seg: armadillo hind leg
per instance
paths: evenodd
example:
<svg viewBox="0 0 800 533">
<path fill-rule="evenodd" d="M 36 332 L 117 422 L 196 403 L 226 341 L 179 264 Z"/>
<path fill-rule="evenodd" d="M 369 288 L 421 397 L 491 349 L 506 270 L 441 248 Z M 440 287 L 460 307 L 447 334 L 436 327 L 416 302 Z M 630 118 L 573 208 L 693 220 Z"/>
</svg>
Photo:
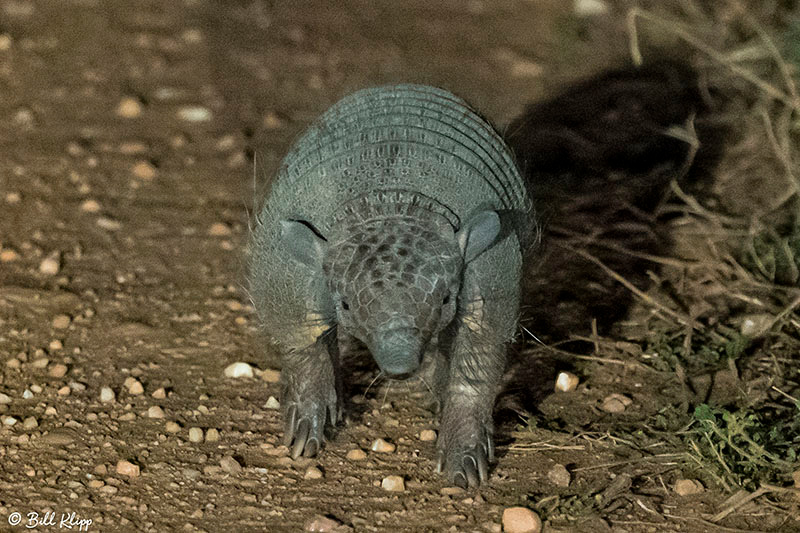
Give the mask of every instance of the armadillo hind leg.
<svg viewBox="0 0 800 533">
<path fill-rule="evenodd" d="M 283 366 L 281 374 L 282 393 L 281 397 L 284 425 L 284 444 L 289 447 L 293 458 L 301 456 L 310 457 L 316 455 L 323 443 L 325 426 L 329 422 L 334 425 L 339 417 L 339 399 L 341 395 L 339 359 L 339 350 L 334 329 L 309 345 L 291 350 L 283 355 Z"/>
</svg>

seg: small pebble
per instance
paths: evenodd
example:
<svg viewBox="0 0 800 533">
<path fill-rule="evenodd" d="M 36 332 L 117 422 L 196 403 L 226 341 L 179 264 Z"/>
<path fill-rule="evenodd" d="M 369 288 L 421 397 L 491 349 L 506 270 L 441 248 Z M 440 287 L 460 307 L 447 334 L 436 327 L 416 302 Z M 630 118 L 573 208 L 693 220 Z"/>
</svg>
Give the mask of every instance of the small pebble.
<svg viewBox="0 0 800 533">
<path fill-rule="evenodd" d="M 557 377 L 555 384 L 555 391 L 560 392 L 570 392 L 575 390 L 579 382 L 579 378 L 575 374 L 568 372 L 560 372 Z"/>
<path fill-rule="evenodd" d="M 403 477 L 396 475 L 391 475 L 384 478 L 381 483 L 381 488 L 387 491 L 400 492 L 405 491 L 405 483 Z"/>
<path fill-rule="evenodd" d="M 227 236 L 231 235 L 232 231 L 228 225 L 220 222 L 215 222 L 209 227 L 208 232 L 208 236 Z"/>
<path fill-rule="evenodd" d="M 609 11 L 609 6 L 603 0 L 574 0 L 573 7 L 575 15 L 579 17 L 587 17 L 607 14 Z"/>
<path fill-rule="evenodd" d="M 142 109 L 141 101 L 133 97 L 123 97 L 118 104 L 116 111 L 117 115 L 126 118 L 135 118 L 141 115 Z"/>
<path fill-rule="evenodd" d="M 275 370 L 271 369 L 267 369 L 262 372 L 260 376 L 262 380 L 271 383 L 276 383 L 280 381 L 280 371 Z"/>
<path fill-rule="evenodd" d="M 420 431 L 419 438 L 422 441 L 435 441 L 437 437 L 436 431 L 431 429 L 428 429 Z"/>
<path fill-rule="evenodd" d="M 0 252 L 0 262 L 9 263 L 20 259 L 20 255 L 16 251 L 9 249 L 5 249 Z"/>
<path fill-rule="evenodd" d="M 39 266 L 39 272 L 46 275 L 53 275 L 57 274 L 60 270 L 61 266 L 61 253 L 58 251 L 54 251 L 45 258 L 41 262 Z"/>
<path fill-rule="evenodd" d="M 70 316 L 63 314 L 59 314 L 54 317 L 51 324 L 54 329 L 64 329 L 68 328 L 71 322 Z"/>
<path fill-rule="evenodd" d="M 701 482 L 693 479 L 678 479 L 674 484 L 674 491 L 680 496 L 692 495 L 702 493 L 705 489 Z"/>
<path fill-rule="evenodd" d="M 117 493 L 119 489 L 116 487 L 112 485 L 105 485 L 99 489 L 100 492 L 107 495 L 111 496 Z"/>
<path fill-rule="evenodd" d="M 38 369 L 45 368 L 49 363 L 49 359 L 47 358 L 39 358 L 34 360 L 30 365 L 34 368 L 40 368 Z"/>
<path fill-rule="evenodd" d="M 183 476 L 187 478 L 187 479 L 194 480 L 200 477 L 201 473 L 201 472 L 195 469 L 187 468 L 185 468 L 181 471 Z"/>
<path fill-rule="evenodd" d="M 125 380 L 125 385 L 128 391 L 132 395 L 140 395 L 144 393 L 144 388 L 140 381 L 134 378 L 130 377 Z"/>
<path fill-rule="evenodd" d="M 333 533 L 341 524 L 341 523 L 331 518 L 324 516 L 316 516 L 306 522 L 303 527 L 303 530 L 308 532 L 323 533 Z"/>
<path fill-rule="evenodd" d="M 176 112 L 179 119 L 191 122 L 205 122 L 212 119 L 213 113 L 209 109 L 202 106 L 186 106 L 181 108 Z"/>
<path fill-rule="evenodd" d="M 7 51 L 11 48 L 12 42 L 12 41 L 11 37 L 7 34 L 0 34 L 0 51 Z"/>
<path fill-rule="evenodd" d="M 115 220 L 105 217 L 99 217 L 96 221 L 96 225 L 102 229 L 109 231 L 118 231 L 122 227 L 121 223 Z"/>
<path fill-rule="evenodd" d="M 159 406 L 151 406 L 148 410 L 148 418 L 161 419 L 165 418 L 165 413 L 163 409 Z"/>
<path fill-rule="evenodd" d="M 371 450 L 376 452 L 383 453 L 393 453 L 396 449 L 396 445 L 392 443 L 388 442 L 381 438 L 377 438 L 371 445 Z"/>
<path fill-rule="evenodd" d="M 102 487 L 106 484 L 101 480 L 95 479 L 91 479 L 87 484 L 88 487 L 96 489 Z"/>
<path fill-rule="evenodd" d="M 11 403 L 11 399 L 8 395 L 4 393 L 0 393 L 0 404 L 9 404 Z"/>
<path fill-rule="evenodd" d="M 188 432 L 190 442 L 198 443 L 203 441 L 203 429 L 196 427 L 191 427 Z"/>
<path fill-rule="evenodd" d="M 304 479 L 322 479 L 323 475 L 322 471 L 318 468 L 313 466 L 309 466 L 306 470 L 304 474 Z"/>
<path fill-rule="evenodd" d="M 279 129 L 284 126 L 285 122 L 277 113 L 273 111 L 269 111 L 263 118 L 263 126 L 268 130 L 272 130 Z"/>
<path fill-rule="evenodd" d="M 37 426 L 38 428 L 38 422 L 35 417 L 30 417 L 24 418 L 23 424 L 23 428 L 27 430 L 31 430 L 36 428 Z"/>
<path fill-rule="evenodd" d="M 67 373 L 68 369 L 66 365 L 59 363 L 54 365 L 49 369 L 48 374 L 52 377 L 57 378 L 61 378 Z"/>
<path fill-rule="evenodd" d="M 269 396 L 267 401 L 264 406 L 265 408 L 270 409 L 280 409 L 280 405 L 279 400 L 278 400 L 273 396 Z"/>
<path fill-rule="evenodd" d="M 109 387 L 102 387 L 100 394 L 100 401 L 103 403 L 111 403 L 115 401 L 115 394 L 113 390 Z"/>
<path fill-rule="evenodd" d="M 170 433 L 176 433 L 180 432 L 181 426 L 177 423 L 173 421 L 168 421 L 165 426 L 165 430 Z"/>
<path fill-rule="evenodd" d="M 624 412 L 627 406 L 628 406 L 632 403 L 631 399 L 623 395 L 617 393 L 613 393 L 605 398 L 604 399 L 600 407 L 603 411 L 615 414 Z"/>
<path fill-rule="evenodd" d="M 206 442 L 216 442 L 220 440 L 220 435 L 219 431 L 215 428 L 211 428 L 206 431 L 206 433 L 205 438 Z"/>
<path fill-rule="evenodd" d="M 242 471 L 242 465 L 231 456 L 225 456 L 220 461 L 220 465 L 223 470 L 231 474 L 236 474 Z"/>
<path fill-rule="evenodd" d="M 550 481 L 556 486 L 565 488 L 568 487 L 571 481 L 571 476 L 569 472 L 564 465 L 560 464 L 556 464 L 548 471 L 547 476 Z"/>
<path fill-rule="evenodd" d="M 224 375 L 230 378 L 253 377 L 254 374 L 253 369 L 248 363 L 242 362 L 235 362 L 226 367 L 224 371 Z"/>
<path fill-rule="evenodd" d="M 757 339 L 767 333 L 776 323 L 774 315 L 769 314 L 753 314 L 745 317 L 742 321 L 740 328 L 741 334 L 752 339 Z"/>
<path fill-rule="evenodd" d="M 346 458 L 350 460 L 357 461 L 364 460 L 367 456 L 366 452 L 360 449 L 352 449 L 346 454 Z"/>
<path fill-rule="evenodd" d="M 165 399 L 166 397 L 166 392 L 164 388 L 163 387 L 155 390 L 151 395 L 154 399 Z"/>
<path fill-rule="evenodd" d="M 148 181 L 153 179 L 156 175 L 156 168 L 150 163 L 146 161 L 140 161 L 133 166 L 131 170 L 135 177 Z"/>
<path fill-rule="evenodd" d="M 3 416 L 0 420 L 2 420 L 3 425 L 10 426 L 8 427 L 15 425 L 18 421 L 15 417 L 11 416 Z"/>
<path fill-rule="evenodd" d="M 126 460 L 119 460 L 116 465 L 116 472 L 121 475 L 125 475 L 129 477 L 138 477 L 140 473 L 139 466 L 132 463 Z"/>
<path fill-rule="evenodd" d="M 29 399 L 33 398 L 33 393 L 31 390 L 27 389 L 26 388 L 23 392 L 23 396 L 22 394 L 23 399 Z"/>
<path fill-rule="evenodd" d="M 57 339 L 52 341 L 48 344 L 48 348 L 50 352 L 58 351 L 63 349 L 63 344 L 59 339 L 58 341 Z"/>
<path fill-rule="evenodd" d="M 83 201 L 80 205 L 80 210 L 86 213 L 97 213 L 101 210 L 101 206 L 96 200 L 92 199 L 88 199 Z"/>
<path fill-rule="evenodd" d="M 540 533 L 542 526 L 542 522 L 538 515 L 531 510 L 523 507 L 512 507 L 504 509 L 502 517 L 503 531 L 510 533 Z"/>
</svg>

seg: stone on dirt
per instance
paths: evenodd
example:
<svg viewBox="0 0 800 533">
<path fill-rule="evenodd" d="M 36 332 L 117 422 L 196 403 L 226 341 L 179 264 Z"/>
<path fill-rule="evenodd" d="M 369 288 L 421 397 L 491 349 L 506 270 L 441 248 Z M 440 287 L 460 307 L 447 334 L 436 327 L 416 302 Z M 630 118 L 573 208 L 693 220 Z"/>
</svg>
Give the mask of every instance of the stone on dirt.
<svg viewBox="0 0 800 533">
<path fill-rule="evenodd" d="M 119 460 L 116 465 L 116 472 L 121 475 L 125 475 L 129 477 L 138 477 L 140 473 L 140 467 L 126 460 Z"/>
<path fill-rule="evenodd" d="M 254 374 L 252 366 L 247 363 L 243 362 L 236 362 L 227 366 L 224 371 L 224 376 L 231 378 L 240 378 L 244 377 L 251 378 Z"/>
<path fill-rule="evenodd" d="M 397 492 L 401 492 L 405 490 L 405 482 L 402 476 L 396 475 L 392 475 L 384 477 L 381 483 L 381 488 L 387 491 Z"/>
<path fill-rule="evenodd" d="M 503 531 L 509 533 L 539 533 L 542 528 L 542 524 L 541 520 L 537 514 L 531 510 L 523 507 L 511 507 L 504 509 L 502 519 Z"/>
<path fill-rule="evenodd" d="M 377 438 L 372 444 L 371 447 L 372 451 L 383 453 L 393 453 L 396 449 L 396 445 L 385 440 L 381 438 Z"/>
</svg>

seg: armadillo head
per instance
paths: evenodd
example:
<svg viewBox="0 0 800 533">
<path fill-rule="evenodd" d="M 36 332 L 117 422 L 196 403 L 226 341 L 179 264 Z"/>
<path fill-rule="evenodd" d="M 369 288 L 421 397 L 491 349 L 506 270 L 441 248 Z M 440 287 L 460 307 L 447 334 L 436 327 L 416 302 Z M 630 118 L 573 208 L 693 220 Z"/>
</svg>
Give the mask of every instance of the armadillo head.
<svg viewBox="0 0 800 533">
<path fill-rule="evenodd" d="M 485 250 L 495 240 L 500 228 L 499 219 L 495 211 L 483 211 L 474 216 L 458 232 L 446 221 L 432 217 L 421 217 L 419 212 L 367 219 L 336 230 L 329 240 L 310 230 L 305 233 L 310 240 L 294 239 L 296 245 L 313 248 L 307 260 L 319 263 L 335 308 L 338 327 L 365 343 L 381 370 L 390 377 L 403 378 L 413 374 L 419 367 L 428 344 L 447 325 L 452 322 L 457 311 L 459 289 L 465 264 Z"/>
</svg>

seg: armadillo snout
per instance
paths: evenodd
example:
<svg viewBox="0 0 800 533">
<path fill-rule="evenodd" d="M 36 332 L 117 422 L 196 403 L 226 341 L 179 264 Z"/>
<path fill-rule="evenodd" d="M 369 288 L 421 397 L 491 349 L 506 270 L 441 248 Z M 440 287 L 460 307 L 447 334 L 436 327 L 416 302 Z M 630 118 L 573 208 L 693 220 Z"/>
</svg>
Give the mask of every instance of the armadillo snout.
<svg viewBox="0 0 800 533">
<path fill-rule="evenodd" d="M 420 339 L 420 333 L 417 328 L 405 327 L 400 327 L 387 330 L 375 335 L 369 347 L 371 354 L 382 371 L 388 376 L 394 379 L 404 379 L 412 375 L 420 367 L 423 351 L 423 344 Z"/>
</svg>

